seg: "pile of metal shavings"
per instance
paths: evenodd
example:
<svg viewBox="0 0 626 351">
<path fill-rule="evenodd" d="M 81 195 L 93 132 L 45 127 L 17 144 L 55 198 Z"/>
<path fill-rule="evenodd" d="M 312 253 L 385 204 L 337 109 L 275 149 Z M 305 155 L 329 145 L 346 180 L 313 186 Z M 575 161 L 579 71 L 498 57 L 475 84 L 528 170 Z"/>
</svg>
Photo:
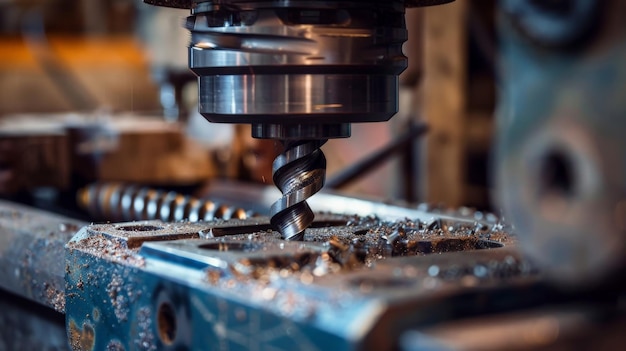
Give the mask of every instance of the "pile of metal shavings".
<svg viewBox="0 0 626 351">
<path fill-rule="evenodd" d="M 65 312 L 65 292 L 55 287 L 54 285 L 44 281 L 44 288 L 45 290 L 44 295 L 45 301 L 47 301 L 48 306 L 52 306 L 57 312 Z"/>
<path fill-rule="evenodd" d="M 319 242 L 324 243 L 330 247 L 329 251 L 335 255 L 343 256 L 339 261 L 345 264 L 355 260 L 352 256 L 356 256 L 356 260 L 367 266 L 378 260 L 401 256 L 416 256 L 502 247 L 506 244 L 514 244 L 514 239 L 504 231 L 504 226 L 498 223 L 488 224 L 481 222 L 456 222 L 435 218 L 426 222 L 407 219 L 400 221 L 390 222 L 368 217 L 359 221 L 355 220 L 349 225 L 342 227 L 315 228 L 307 230 L 304 241 Z"/>
<path fill-rule="evenodd" d="M 406 219 L 401 221 L 387 222 L 374 217 L 364 217 L 353 216 L 345 218 L 345 225 L 306 229 L 303 245 L 303 249 L 298 251 L 286 250 L 284 255 L 264 255 L 253 258 L 243 258 L 229 266 L 229 274 L 215 270 L 207 270 L 206 280 L 213 285 L 220 285 L 226 280 L 228 286 L 251 279 L 262 284 L 268 284 L 281 278 L 294 278 L 305 284 L 312 284 L 316 277 L 362 269 L 371 269 L 376 262 L 394 257 L 421 256 L 444 253 L 496 248 L 515 243 L 515 239 L 506 232 L 504 226 L 498 222 L 470 221 L 453 221 L 436 218 L 426 222 Z M 261 243 L 281 241 L 279 233 L 269 230 L 251 233 L 231 235 L 220 238 L 224 240 L 251 241 Z M 512 274 L 525 270 L 515 258 L 506 259 L 507 267 L 497 264 L 484 263 L 487 268 L 491 267 L 498 270 L 503 267 Z M 443 267 L 436 272 L 439 277 L 452 277 L 454 272 L 466 274 L 458 267 L 449 272 Z M 306 250 L 307 243 L 322 244 L 324 251 Z"/>
<path fill-rule="evenodd" d="M 138 254 L 140 247 L 129 249 L 125 240 L 97 233 L 92 233 L 92 234 L 78 241 L 70 241 L 67 245 L 68 249 L 76 249 L 98 258 L 104 258 L 119 263 L 130 266 L 143 267 L 145 266 L 145 261 L 143 257 Z"/>
</svg>

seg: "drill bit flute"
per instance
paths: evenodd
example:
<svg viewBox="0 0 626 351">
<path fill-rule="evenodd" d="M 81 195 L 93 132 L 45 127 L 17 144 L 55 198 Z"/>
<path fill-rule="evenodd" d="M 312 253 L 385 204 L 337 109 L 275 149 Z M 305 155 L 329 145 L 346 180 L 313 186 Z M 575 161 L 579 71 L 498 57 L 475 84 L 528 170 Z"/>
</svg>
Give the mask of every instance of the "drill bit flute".
<svg viewBox="0 0 626 351">
<path fill-rule="evenodd" d="M 283 194 L 282 198 L 273 204 L 271 210 L 271 223 L 282 235 L 286 240 L 303 240 L 304 230 L 314 221 L 314 215 L 306 200 L 320 190 L 324 184 L 326 169 L 326 158 L 319 147 L 327 141 L 291 142 L 285 142 L 285 151 L 275 159 L 273 166 L 273 181 Z"/>
</svg>

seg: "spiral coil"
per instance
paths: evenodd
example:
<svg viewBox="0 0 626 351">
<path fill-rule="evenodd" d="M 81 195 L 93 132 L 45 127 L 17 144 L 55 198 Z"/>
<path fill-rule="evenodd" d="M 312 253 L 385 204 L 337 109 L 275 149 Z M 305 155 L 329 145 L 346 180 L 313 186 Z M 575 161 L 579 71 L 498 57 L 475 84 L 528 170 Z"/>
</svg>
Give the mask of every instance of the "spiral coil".
<svg viewBox="0 0 626 351">
<path fill-rule="evenodd" d="M 327 140 L 313 140 L 294 143 L 285 142 L 285 151 L 276 158 L 273 164 L 273 179 L 275 184 L 281 191 L 283 196 L 271 206 L 271 223 L 281 234 L 285 240 L 302 240 L 304 236 L 304 230 L 314 221 L 314 215 L 306 200 L 320 190 L 324 186 L 326 169 L 326 158 L 320 148 Z"/>
<path fill-rule="evenodd" d="M 219 204 L 212 201 L 202 200 L 174 192 L 164 191 L 143 187 L 113 183 L 93 184 L 80 190 L 78 194 L 78 202 L 81 207 L 89 212 L 92 217 L 109 221 L 161 220 L 165 222 L 172 222 L 185 220 L 190 222 L 207 221 L 215 219 L 246 219 L 254 214 L 243 209 Z"/>
</svg>

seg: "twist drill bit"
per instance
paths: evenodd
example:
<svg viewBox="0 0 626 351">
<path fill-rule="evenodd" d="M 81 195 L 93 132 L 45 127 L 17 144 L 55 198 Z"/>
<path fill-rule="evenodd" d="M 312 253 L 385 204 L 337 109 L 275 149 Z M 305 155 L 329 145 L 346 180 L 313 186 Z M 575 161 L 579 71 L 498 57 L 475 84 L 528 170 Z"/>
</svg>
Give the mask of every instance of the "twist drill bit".
<svg viewBox="0 0 626 351">
<path fill-rule="evenodd" d="M 286 150 L 275 159 L 273 166 L 273 179 L 275 184 L 281 191 L 283 196 L 271 206 L 271 223 L 275 229 L 279 231 L 285 240 L 304 240 L 304 230 L 314 221 L 314 215 L 306 200 L 320 190 L 324 185 L 326 169 L 326 158 L 320 148 L 327 140 L 310 140 L 312 141 L 282 142 Z"/>
</svg>

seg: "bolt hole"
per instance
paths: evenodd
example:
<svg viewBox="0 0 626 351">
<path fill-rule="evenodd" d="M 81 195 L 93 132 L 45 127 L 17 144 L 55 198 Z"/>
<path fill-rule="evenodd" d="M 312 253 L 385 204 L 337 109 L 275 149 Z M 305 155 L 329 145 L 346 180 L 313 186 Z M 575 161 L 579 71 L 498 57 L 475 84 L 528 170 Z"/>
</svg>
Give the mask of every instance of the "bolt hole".
<svg viewBox="0 0 626 351">
<path fill-rule="evenodd" d="M 574 195 L 576 180 L 572 161 L 566 154 L 561 151 L 551 151 L 543 160 L 540 166 L 539 183 L 539 188 L 542 194 L 552 195 L 562 197 L 570 197 Z"/>
<path fill-rule="evenodd" d="M 118 230 L 135 232 L 144 231 L 157 231 L 162 229 L 164 228 L 156 226 L 150 225 L 132 225 L 128 226 L 117 227 Z"/>
<path fill-rule="evenodd" d="M 159 336 L 162 342 L 167 345 L 171 345 L 174 341 L 176 337 L 177 327 L 176 318 L 174 310 L 170 303 L 164 302 L 159 306 L 157 319 Z"/>
<path fill-rule="evenodd" d="M 529 3 L 537 9 L 546 13 L 550 15 L 564 17 L 571 14 L 574 10 L 576 6 L 575 1 L 567 0 L 530 0 Z"/>
<path fill-rule="evenodd" d="M 198 247 L 205 250 L 224 251 L 247 252 L 254 252 L 262 250 L 263 248 L 262 244 L 258 243 L 244 242 L 214 242 L 216 243 L 211 243 L 199 245 Z"/>
</svg>

